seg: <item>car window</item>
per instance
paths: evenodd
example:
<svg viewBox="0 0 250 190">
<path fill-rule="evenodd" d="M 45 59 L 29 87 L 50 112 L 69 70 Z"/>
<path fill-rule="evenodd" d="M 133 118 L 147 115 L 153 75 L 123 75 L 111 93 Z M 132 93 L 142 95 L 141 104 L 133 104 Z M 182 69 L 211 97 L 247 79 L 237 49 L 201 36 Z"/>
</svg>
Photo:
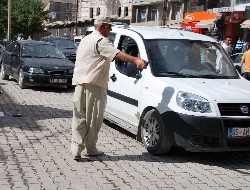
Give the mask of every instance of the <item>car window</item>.
<svg viewBox="0 0 250 190">
<path fill-rule="evenodd" d="M 55 47 L 55 46 L 48 44 L 24 44 L 22 48 L 22 57 L 31 57 L 48 58 L 52 57 L 55 58 L 65 58 L 65 56 L 62 51 Z"/>
<path fill-rule="evenodd" d="M 127 36 L 121 36 L 121 37 L 118 48 L 119 49 L 125 52 L 130 55 L 135 56 L 137 56 L 139 52 L 137 44 L 134 39 L 131 38 Z M 128 73 L 128 62 L 120 61 L 121 60 L 116 60 L 116 67 L 119 72 L 125 75 L 129 74 Z M 132 76 L 135 77 L 135 76 L 136 75 Z"/>
<path fill-rule="evenodd" d="M 172 75 L 184 77 L 186 76 L 199 77 L 216 77 L 220 78 L 224 77 L 231 78 L 239 78 L 232 63 L 230 59 L 222 47 L 215 43 L 191 40 L 176 40 L 160 39 L 158 40 L 154 39 L 152 40 L 146 40 L 146 44 L 148 48 L 149 56 L 153 71 L 156 76 L 163 76 Z"/>
<path fill-rule="evenodd" d="M 67 39 L 61 39 L 57 38 L 59 39 L 52 39 L 51 42 L 52 43 L 54 44 L 59 48 L 74 49 L 78 47 L 77 46 L 76 44 L 73 40 Z"/>
<path fill-rule="evenodd" d="M 243 54 L 239 54 L 235 57 L 234 62 L 235 63 L 240 63 L 242 58 Z"/>
<path fill-rule="evenodd" d="M 8 47 L 7 45 L 6 51 L 10 52 L 10 53 L 14 51 L 16 44 L 16 42 L 13 43 L 11 43 Z"/>
<path fill-rule="evenodd" d="M 112 32 L 111 31 L 108 38 L 111 43 L 114 44 L 115 36 L 116 38 L 116 33 Z M 86 36 L 92 33 L 94 31 L 86 31 L 85 36 Z"/>
</svg>

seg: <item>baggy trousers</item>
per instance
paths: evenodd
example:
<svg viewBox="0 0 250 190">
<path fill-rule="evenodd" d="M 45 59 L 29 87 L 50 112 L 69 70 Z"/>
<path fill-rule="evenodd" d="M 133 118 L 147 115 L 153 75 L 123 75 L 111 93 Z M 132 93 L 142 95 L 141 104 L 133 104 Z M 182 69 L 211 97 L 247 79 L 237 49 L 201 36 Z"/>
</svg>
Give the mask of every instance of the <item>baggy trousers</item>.
<svg viewBox="0 0 250 190">
<path fill-rule="evenodd" d="M 76 85 L 73 100 L 73 108 L 72 131 L 72 137 L 71 150 L 74 155 L 80 155 L 85 146 L 88 152 L 96 148 L 96 143 L 98 139 L 98 133 L 103 123 L 103 118 L 106 104 L 107 100 L 107 89 L 91 84 Z"/>
</svg>

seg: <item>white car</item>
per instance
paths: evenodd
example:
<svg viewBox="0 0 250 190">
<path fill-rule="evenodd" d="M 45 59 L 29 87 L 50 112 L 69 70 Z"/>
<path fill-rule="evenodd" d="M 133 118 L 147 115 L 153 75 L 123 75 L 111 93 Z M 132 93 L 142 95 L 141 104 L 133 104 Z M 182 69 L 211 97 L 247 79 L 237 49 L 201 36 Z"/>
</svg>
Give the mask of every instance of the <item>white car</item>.
<svg viewBox="0 0 250 190">
<path fill-rule="evenodd" d="M 110 75 L 107 104 L 105 112 L 105 118 L 123 128 L 137 135 L 137 139 L 142 141 L 149 153 L 157 155 L 161 154 L 165 154 L 173 147 L 178 146 L 190 151 L 237 151 L 250 150 L 250 87 L 249 82 L 241 77 L 236 71 L 232 62 L 219 43 L 215 40 L 207 36 L 181 30 L 158 27 L 135 26 L 131 27 L 113 27 L 112 34 L 114 37 L 113 45 L 117 48 L 135 56 L 140 54 L 141 58 L 149 63 L 148 68 L 142 71 L 138 70 L 133 63 L 116 60 L 111 64 L 109 75 Z M 226 64 L 218 71 L 216 65 L 219 58 Z"/>
</svg>

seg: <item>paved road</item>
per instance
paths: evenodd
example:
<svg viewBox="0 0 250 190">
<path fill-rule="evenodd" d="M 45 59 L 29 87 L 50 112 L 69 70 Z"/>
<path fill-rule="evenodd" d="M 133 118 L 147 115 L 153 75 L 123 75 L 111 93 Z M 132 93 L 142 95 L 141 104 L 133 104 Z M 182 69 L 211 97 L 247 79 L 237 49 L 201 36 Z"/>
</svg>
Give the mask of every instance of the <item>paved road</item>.
<svg viewBox="0 0 250 190">
<path fill-rule="evenodd" d="M 54 190 L 75 189 L 79 190 L 88 189 L 98 190 L 101 189 L 108 190 L 147 189 L 151 190 L 158 189 L 188 189 L 193 190 L 200 189 L 204 190 L 211 189 L 233 189 L 231 190 L 241 189 L 250 190 L 250 153 L 246 152 L 240 153 L 191 153 L 181 150 L 175 150 L 165 156 L 153 156 L 147 153 L 140 143 L 136 142 L 133 136 L 115 130 L 115 126 L 108 126 L 104 124 L 100 133 L 98 147 L 107 154 L 104 156 L 93 158 L 84 157 L 80 162 L 74 161 L 70 153 L 71 125 L 70 127 L 72 114 L 71 107 L 71 102 L 73 91 L 65 88 L 46 88 L 20 89 L 16 82 L 12 80 L 4 81 L 0 80 L 0 89 L 2 92 L 0 99 L 0 189 L 6 190 L 10 189 L 29 190 L 49 189 Z M 19 112 L 22 117 L 16 117 Z"/>
</svg>

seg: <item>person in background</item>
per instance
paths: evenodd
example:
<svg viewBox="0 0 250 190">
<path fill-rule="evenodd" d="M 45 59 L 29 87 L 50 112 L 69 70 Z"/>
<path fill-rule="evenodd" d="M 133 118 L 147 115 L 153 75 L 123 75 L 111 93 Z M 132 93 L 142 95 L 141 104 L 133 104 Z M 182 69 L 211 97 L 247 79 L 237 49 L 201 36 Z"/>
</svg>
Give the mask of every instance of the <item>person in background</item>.
<svg viewBox="0 0 250 190">
<path fill-rule="evenodd" d="M 226 52 L 227 52 L 229 56 L 232 54 L 232 37 L 228 36 L 226 36 L 224 42 L 223 41 L 222 46 Z"/>
<path fill-rule="evenodd" d="M 250 80 L 250 50 L 248 50 L 243 54 L 242 59 L 239 66 L 242 68 L 242 67 L 245 62 L 244 77 L 245 79 Z"/>
<path fill-rule="evenodd" d="M 108 17 L 99 17 L 94 20 L 95 29 L 92 33 L 84 37 L 80 43 L 77 52 L 72 84 L 76 85 L 73 97 L 73 107 L 72 130 L 72 134 L 71 151 L 76 161 L 81 159 L 81 152 L 86 148 L 87 152 L 87 156 L 100 156 L 104 154 L 103 152 L 97 149 L 96 145 L 98 138 L 98 134 L 103 123 L 103 118 L 106 104 L 109 73 L 110 64 L 114 59 L 134 63 L 140 69 L 146 69 L 147 65 L 144 60 L 140 59 L 139 53 L 137 57 L 129 55 L 116 48 L 109 42 L 108 37 L 112 29 L 112 25 Z"/>
<path fill-rule="evenodd" d="M 227 69 L 228 67 L 227 63 L 223 58 L 222 54 L 217 50 L 216 53 L 216 72 L 220 74 L 225 74 L 227 73 Z M 222 46 L 226 52 L 229 56 L 232 54 L 232 37 L 228 36 L 226 36 L 224 41 L 222 45 Z"/>
<path fill-rule="evenodd" d="M 235 53 L 241 53 L 242 52 L 243 42 L 240 37 L 239 37 L 236 43 L 235 49 Z"/>
<path fill-rule="evenodd" d="M 245 38 L 243 42 L 242 53 L 245 53 L 249 48 L 249 41 L 248 43 L 246 39 Z"/>
</svg>

